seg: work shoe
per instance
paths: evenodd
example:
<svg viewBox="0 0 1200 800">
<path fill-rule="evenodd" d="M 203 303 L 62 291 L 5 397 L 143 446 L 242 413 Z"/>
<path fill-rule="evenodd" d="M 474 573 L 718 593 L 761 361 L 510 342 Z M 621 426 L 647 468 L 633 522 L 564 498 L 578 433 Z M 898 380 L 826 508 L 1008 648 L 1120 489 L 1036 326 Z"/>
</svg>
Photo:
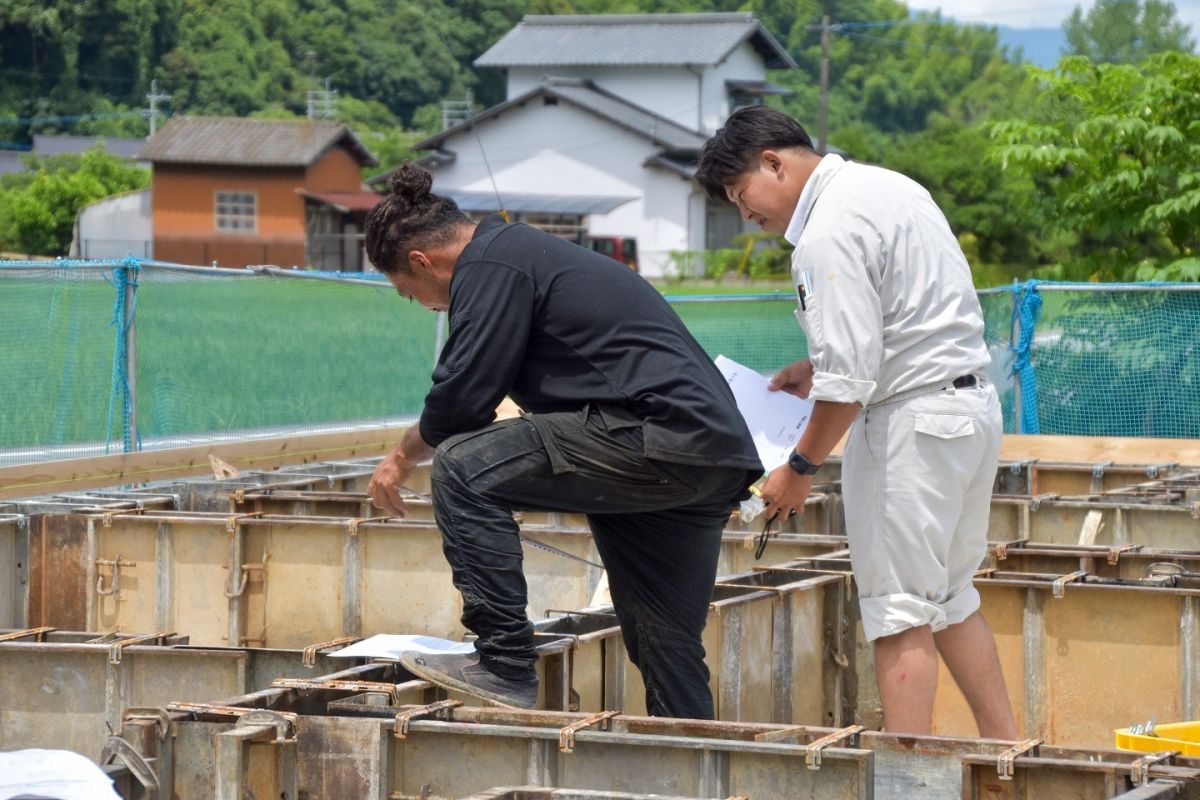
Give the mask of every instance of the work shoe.
<svg viewBox="0 0 1200 800">
<path fill-rule="evenodd" d="M 537 677 L 520 680 L 507 679 L 493 673 L 481 664 L 477 653 L 463 654 L 428 654 L 404 651 L 400 656 L 401 665 L 410 672 L 441 687 L 470 695 L 504 707 L 527 709 L 533 709 L 536 704 L 539 683 Z"/>
</svg>

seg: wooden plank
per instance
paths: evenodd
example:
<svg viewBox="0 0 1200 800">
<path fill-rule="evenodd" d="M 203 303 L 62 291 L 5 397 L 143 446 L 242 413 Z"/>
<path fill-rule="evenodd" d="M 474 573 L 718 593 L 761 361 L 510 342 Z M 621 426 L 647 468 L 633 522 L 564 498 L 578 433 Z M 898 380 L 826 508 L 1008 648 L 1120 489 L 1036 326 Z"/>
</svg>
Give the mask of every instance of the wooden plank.
<svg viewBox="0 0 1200 800">
<path fill-rule="evenodd" d="M 1123 464 L 1152 464 L 1175 463 L 1183 465 L 1200 465 L 1200 439 L 1170 439 L 1027 435 L 1004 435 L 1000 458 L 1008 460 L 1038 459 L 1057 462 L 1113 462 Z"/>
<path fill-rule="evenodd" d="M 390 427 L 364 431 L 249 440 L 200 446 L 46 462 L 0 468 L 0 500 L 35 496 L 211 473 L 209 455 L 214 455 L 240 470 L 277 468 L 284 465 L 380 456 L 388 452 L 403 435 L 405 427 Z M 1000 458 L 1007 460 L 1039 459 L 1058 462 L 1145 464 L 1177 463 L 1184 465 L 1200 465 L 1200 439 L 1162 439 L 1061 436 L 1004 435 Z M 841 454 L 840 442 L 834 453 Z"/>
<path fill-rule="evenodd" d="M 364 431 L 270 438 L 86 458 L 61 460 L 0 468 L 0 500 L 27 497 L 213 473 L 208 456 L 213 455 L 240 470 L 271 469 L 286 465 L 382 456 L 393 448 L 405 431 L 406 427 L 388 427 Z"/>
</svg>

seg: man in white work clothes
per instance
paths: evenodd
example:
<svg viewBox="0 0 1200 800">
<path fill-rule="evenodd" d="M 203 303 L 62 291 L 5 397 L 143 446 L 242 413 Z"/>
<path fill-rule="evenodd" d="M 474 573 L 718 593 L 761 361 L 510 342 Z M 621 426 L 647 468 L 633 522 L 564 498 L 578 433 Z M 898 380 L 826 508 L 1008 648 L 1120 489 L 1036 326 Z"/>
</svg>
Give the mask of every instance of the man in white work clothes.
<svg viewBox="0 0 1200 800">
<path fill-rule="evenodd" d="M 997 393 L 986 377 L 990 358 L 984 342 L 982 314 L 967 262 L 944 216 L 926 190 L 900 173 L 816 154 L 804 127 L 786 115 L 762 105 L 736 110 L 701 152 L 697 177 L 712 198 L 734 202 L 743 217 L 795 244 L 791 273 L 798 297 L 797 316 L 808 339 L 809 357 L 782 368 L 770 387 L 816 400 L 811 419 L 789 462 L 772 471 L 762 489 L 766 515 L 788 516 L 803 508 L 815 471 L 848 430 L 842 474 L 847 530 L 865 634 L 874 644 L 877 677 L 886 731 L 930 734 L 940 653 L 970 705 L 982 737 L 1016 739 L 1015 725 L 991 629 L 979 612 L 980 598 L 971 580 L 985 553 L 990 496 L 999 458 L 1002 423 Z"/>
</svg>

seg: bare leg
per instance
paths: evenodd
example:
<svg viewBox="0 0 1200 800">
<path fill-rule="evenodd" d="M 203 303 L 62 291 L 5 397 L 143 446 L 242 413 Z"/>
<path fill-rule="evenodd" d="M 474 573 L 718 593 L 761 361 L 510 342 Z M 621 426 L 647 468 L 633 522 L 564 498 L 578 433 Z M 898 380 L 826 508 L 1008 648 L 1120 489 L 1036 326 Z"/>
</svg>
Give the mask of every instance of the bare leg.
<svg viewBox="0 0 1200 800">
<path fill-rule="evenodd" d="M 1017 739 L 1016 727 L 998 656 L 995 640 L 991 630 L 983 616 L 977 611 L 961 623 L 948 627 L 933 635 L 938 651 L 967 700 L 974 715 L 981 737 L 1011 740 Z"/>
<path fill-rule="evenodd" d="M 937 683 L 938 667 L 937 653 L 932 632 L 927 625 L 878 639 L 874 643 L 876 672 L 884 718 L 884 729 L 889 732 L 900 733 L 929 734 L 932 728 L 932 712 Z"/>
</svg>

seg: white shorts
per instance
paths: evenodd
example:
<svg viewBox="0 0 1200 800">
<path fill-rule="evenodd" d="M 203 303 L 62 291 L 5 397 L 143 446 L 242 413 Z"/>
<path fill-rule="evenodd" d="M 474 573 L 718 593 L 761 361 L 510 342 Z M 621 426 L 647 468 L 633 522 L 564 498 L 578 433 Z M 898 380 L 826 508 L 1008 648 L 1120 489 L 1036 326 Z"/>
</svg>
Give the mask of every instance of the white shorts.
<svg viewBox="0 0 1200 800">
<path fill-rule="evenodd" d="M 974 388 L 948 388 L 866 408 L 851 426 L 844 454 L 842 479 L 847 532 L 865 634 L 869 641 L 928 624 L 935 632 L 965 620 L 979 608 L 980 598 L 971 581 L 985 554 L 991 496 L 998 464 L 1003 422 L 997 394 L 990 381 L 982 379 Z"/>
</svg>

